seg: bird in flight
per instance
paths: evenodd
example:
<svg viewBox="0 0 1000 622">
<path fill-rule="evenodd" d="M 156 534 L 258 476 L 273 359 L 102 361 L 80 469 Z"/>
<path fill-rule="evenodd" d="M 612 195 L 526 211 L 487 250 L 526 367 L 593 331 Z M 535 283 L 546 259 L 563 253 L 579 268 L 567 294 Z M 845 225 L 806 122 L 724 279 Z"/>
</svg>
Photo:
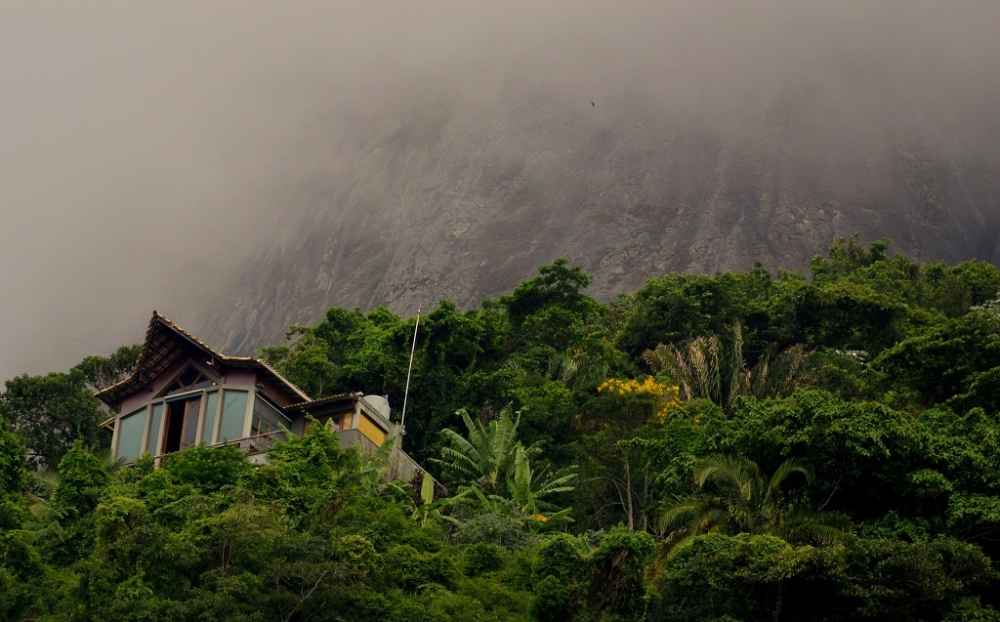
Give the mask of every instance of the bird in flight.
<svg viewBox="0 0 1000 622">
<path fill-rule="evenodd" d="M 592 107 L 596 107 L 595 101 L 594 103 L 592 100 L 591 105 L 592 103 Z"/>
</svg>

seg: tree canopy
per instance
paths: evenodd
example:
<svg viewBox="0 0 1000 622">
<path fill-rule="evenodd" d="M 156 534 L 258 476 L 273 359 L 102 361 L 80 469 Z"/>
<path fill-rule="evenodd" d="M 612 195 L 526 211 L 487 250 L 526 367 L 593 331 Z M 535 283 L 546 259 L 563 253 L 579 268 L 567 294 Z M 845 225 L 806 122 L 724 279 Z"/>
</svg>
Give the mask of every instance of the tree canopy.
<svg viewBox="0 0 1000 622">
<path fill-rule="evenodd" d="M 561 620 L 567 621 L 680 620 L 1000 620 L 1000 271 L 982 261 L 924 264 L 892 252 L 884 239 L 864 246 L 856 237 L 836 242 L 801 273 L 754 268 L 711 275 L 667 274 L 604 304 L 587 295 L 590 275 L 560 259 L 511 291 L 465 311 L 446 299 L 420 318 L 407 416 L 406 451 L 428 470 L 410 484 L 384 481 L 386 450 L 372 456 L 341 447 L 334 429 L 316 424 L 306 436 L 276 443 L 265 464 L 250 463 L 235 447 L 193 447 L 154 464 L 149 455 L 122 469 L 99 455 L 107 441 L 91 391 L 123 371 L 134 348 L 86 360 L 71 372 L 10 379 L 0 403 L 0 620 Z M 348 390 L 388 395 L 391 404 L 401 405 L 415 322 L 382 308 L 367 311 L 330 308 L 315 325 L 290 327 L 287 342 L 263 348 L 260 355 L 316 398 Z"/>
</svg>

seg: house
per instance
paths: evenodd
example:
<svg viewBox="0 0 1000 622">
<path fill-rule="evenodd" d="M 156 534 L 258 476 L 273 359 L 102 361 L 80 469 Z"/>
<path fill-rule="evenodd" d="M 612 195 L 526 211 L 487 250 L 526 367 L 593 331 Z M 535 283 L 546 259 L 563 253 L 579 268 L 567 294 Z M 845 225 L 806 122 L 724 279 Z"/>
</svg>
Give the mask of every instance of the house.
<svg viewBox="0 0 1000 622">
<path fill-rule="evenodd" d="M 114 458 L 129 464 L 146 451 L 158 459 L 193 445 L 237 444 L 257 461 L 263 461 L 270 446 L 287 433 L 303 435 L 310 425 L 330 423 L 340 437 L 342 447 L 357 445 L 370 454 L 392 438 L 401 436 L 399 426 L 391 424 L 389 402 L 383 397 L 352 392 L 313 400 L 266 362 L 252 357 L 236 357 L 220 354 L 154 310 L 135 368 L 128 378 L 95 394 L 115 415 L 103 424 L 113 432 L 112 449 Z M 390 459 L 390 478 L 410 480 L 421 469 L 400 449 L 396 440 Z"/>
</svg>

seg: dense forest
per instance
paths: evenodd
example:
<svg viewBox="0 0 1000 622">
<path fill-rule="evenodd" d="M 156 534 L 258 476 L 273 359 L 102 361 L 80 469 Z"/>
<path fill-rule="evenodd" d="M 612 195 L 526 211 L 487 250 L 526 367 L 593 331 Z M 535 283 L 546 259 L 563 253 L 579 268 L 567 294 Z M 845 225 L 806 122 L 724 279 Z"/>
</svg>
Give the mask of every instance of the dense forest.
<svg viewBox="0 0 1000 622">
<path fill-rule="evenodd" d="M 275 446 L 266 465 L 253 465 L 234 447 L 193 448 L 169 457 L 159 469 L 147 455 L 128 467 L 109 461 L 101 409 L 92 391 L 128 374 L 138 348 L 87 358 L 70 372 L 12 378 L 0 398 L 0 620 L 454 621 L 773 620 L 1000 620 L 1000 272 L 988 262 L 921 264 L 889 251 L 886 239 L 867 245 L 840 239 L 803 274 L 755 268 L 712 276 L 668 274 L 605 305 L 586 295 L 591 276 L 559 259 L 511 292 L 463 313 L 447 299 L 419 319 L 402 446 L 432 474 L 409 485 L 384 480 L 386 454 L 340 449 L 336 433 L 321 426 Z M 260 355 L 315 398 L 350 391 L 387 395 L 398 415 L 417 318 L 402 319 L 383 307 L 366 313 L 331 307 L 316 325 L 290 327 L 285 344 L 260 349 Z"/>
</svg>

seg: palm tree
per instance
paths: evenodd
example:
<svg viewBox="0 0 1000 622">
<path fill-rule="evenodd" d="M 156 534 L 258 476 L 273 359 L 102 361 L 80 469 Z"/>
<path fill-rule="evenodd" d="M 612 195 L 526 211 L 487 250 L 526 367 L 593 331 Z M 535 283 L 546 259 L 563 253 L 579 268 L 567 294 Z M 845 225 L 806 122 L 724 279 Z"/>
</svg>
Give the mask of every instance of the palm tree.
<svg viewBox="0 0 1000 622">
<path fill-rule="evenodd" d="M 513 467 L 517 449 L 521 444 L 517 442 L 516 433 L 522 411 L 513 414 L 509 405 L 501 411 L 498 418 L 485 425 L 481 420 L 474 421 L 463 408 L 457 412 L 462 418 L 468 431 L 467 439 L 449 428 L 441 431 L 449 445 L 441 449 L 442 459 L 431 459 L 441 466 L 443 471 L 454 478 L 473 484 L 490 494 L 499 492 L 506 476 Z M 529 454 L 534 449 L 528 448 Z"/>
<path fill-rule="evenodd" d="M 548 376 L 553 379 L 558 380 L 572 390 L 576 391 L 595 387 L 608 378 L 609 368 L 607 363 L 596 357 L 591 357 L 584 354 L 565 352 L 551 356 L 549 362 Z"/>
<path fill-rule="evenodd" d="M 654 349 L 645 351 L 642 358 L 658 374 L 665 374 L 680 385 L 685 399 L 706 398 L 727 409 L 738 396 L 749 395 L 762 398 L 782 398 L 792 394 L 797 387 L 810 354 L 799 343 L 775 355 L 766 352 L 752 368 L 747 368 L 741 325 L 737 322 L 732 327 L 729 339 L 725 341 L 717 335 L 702 336 L 691 339 L 677 346 L 660 344 Z"/>
<path fill-rule="evenodd" d="M 843 517 L 829 513 L 818 513 L 805 506 L 788 503 L 781 489 L 784 482 L 794 474 L 802 475 L 808 484 L 812 482 L 812 472 L 794 457 L 783 462 L 768 480 L 756 463 L 746 458 L 734 458 L 723 455 L 712 455 L 703 460 L 695 472 L 695 482 L 702 489 L 710 481 L 714 484 L 715 491 L 709 494 L 678 498 L 666 505 L 659 517 L 658 526 L 662 532 L 676 525 L 687 524 L 678 530 L 683 537 L 677 543 L 704 533 L 714 532 L 732 535 L 746 533 L 776 536 L 792 543 L 814 542 L 824 544 L 838 540 L 843 536 L 846 521 Z"/>
</svg>

